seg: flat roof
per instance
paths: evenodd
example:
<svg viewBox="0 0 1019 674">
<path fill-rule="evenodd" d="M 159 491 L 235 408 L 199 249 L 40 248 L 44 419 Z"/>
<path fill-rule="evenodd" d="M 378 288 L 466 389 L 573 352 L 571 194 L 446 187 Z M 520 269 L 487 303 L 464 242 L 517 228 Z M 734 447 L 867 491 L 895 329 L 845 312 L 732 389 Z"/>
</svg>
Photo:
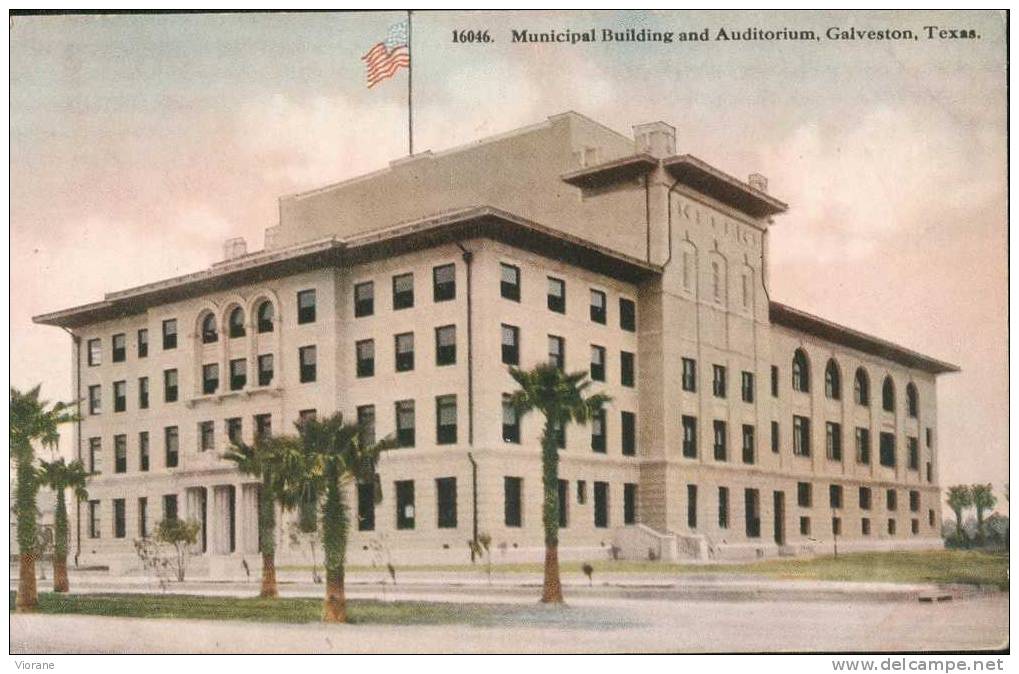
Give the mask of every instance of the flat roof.
<svg viewBox="0 0 1019 674">
<path fill-rule="evenodd" d="M 895 362 L 910 368 L 936 374 L 959 372 L 960 368 L 956 365 L 933 358 L 883 339 L 846 327 L 778 302 L 772 301 L 769 307 L 769 314 L 772 324 L 786 327 L 821 338 L 827 341 Z"/>
</svg>

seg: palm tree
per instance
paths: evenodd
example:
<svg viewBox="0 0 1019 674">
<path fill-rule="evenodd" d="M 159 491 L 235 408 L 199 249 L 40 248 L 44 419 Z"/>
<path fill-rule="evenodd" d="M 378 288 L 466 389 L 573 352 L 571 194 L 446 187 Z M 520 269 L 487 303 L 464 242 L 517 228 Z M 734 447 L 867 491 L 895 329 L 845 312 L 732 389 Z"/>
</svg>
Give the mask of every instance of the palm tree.
<svg viewBox="0 0 1019 674">
<path fill-rule="evenodd" d="M 20 556 L 19 581 L 16 603 L 16 609 L 20 612 L 32 611 L 37 607 L 38 601 L 35 571 L 35 550 L 37 534 L 36 517 L 36 495 L 38 487 L 33 463 L 35 458 L 32 443 L 38 440 L 44 447 L 55 448 L 59 440 L 58 425 L 75 420 L 76 414 L 71 410 L 73 404 L 58 402 L 51 405 L 46 401 L 40 400 L 40 385 L 24 393 L 10 387 L 10 411 L 9 430 L 10 448 L 16 467 L 15 510 L 17 521 L 17 536 Z"/>
<path fill-rule="evenodd" d="M 997 502 L 993 493 L 992 484 L 975 484 L 970 487 L 972 498 L 972 504 L 976 509 L 978 525 L 978 537 L 982 542 L 984 534 L 984 513 L 994 508 Z"/>
<path fill-rule="evenodd" d="M 54 461 L 41 461 L 37 476 L 39 484 L 47 486 L 55 492 L 56 502 L 54 521 L 55 529 L 53 560 L 53 570 L 54 592 L 69 592 L 69 585 L 67 571 L 68 525 L 65 490 L 69 489 L 73 491 L 76 501 L 84 501 L 88 499 L 86 484 L 89 474 L 80 460 L 74 460 L 67 464 L 62 456 Z"/>
<path fill-rule="evenodd" d="M 508 370 L 520 388 L 511 395 L 510 402 L 520 419 L 532 410 L 537 410 L 545 419 L 542 437 L 543 519 L 545 546 L 544 583 L 541 601 L 545 603 L 563 603 L 558 560 L 558 526 L 559 522 L 557 434 L 572 422 L 584 425 L 612 399 L 603 393 L 586 394 L 591 383 L 585 371 L 566 373 L 551 363 L 541 363 L 528 372 L 512 367 Z"/>
<path fill-rule="evenodd" d="M 344 572 L 346 548 L 349 531 L 349 521 L 345 498 L 346 486 L 353 481 L 373 481 L 376 502 L 381 501 L 381 487 L 375 471 L 381 451 L 396 447 L 395 439 L 388 437 L 378 442 L 369 442 L 361 425 L 344 423 L 340 413 L 321 420 L 308 420 L 298 426 L 305 449 L 317 457 L 318 468 L 310 472 L 312 483 L 324 496 L 322 511 L 322 536 L 326 574 L 326 592 L 323 609 L 323 621 L 345 623 L 347 619 L 344 584 Z"/>
<path fill-rule="evenodd" d="M 956 518 L 956 524 L 957 536 L 961 542 L 963 536 L 962 521 L 962 515 L 964 510 L 973 505 L 973 495 L 968 485 L 956 485 L 949 488 L 948 492 L 947 503 L 954 513 Z"/>
</svg>

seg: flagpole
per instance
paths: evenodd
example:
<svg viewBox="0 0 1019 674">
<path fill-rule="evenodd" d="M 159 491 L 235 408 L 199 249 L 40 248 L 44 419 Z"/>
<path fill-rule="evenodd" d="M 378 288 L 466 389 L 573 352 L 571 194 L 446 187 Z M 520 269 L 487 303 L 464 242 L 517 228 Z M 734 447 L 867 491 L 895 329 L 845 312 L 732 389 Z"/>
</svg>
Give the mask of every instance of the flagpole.
<svg viewBox="0 0 1019 674">
<path fill-rule="evenodd" d="M 412 97 L 413 67 L 412 44 L 412 12 L 408 9 L 408 27 L 407 34 L 409 63 L 408 66 L 408 91 L 407 95 L 408 107 L 408 131 L 409 155 L 414 155 L 413 136 L 413 106 Z"/>
</svg>

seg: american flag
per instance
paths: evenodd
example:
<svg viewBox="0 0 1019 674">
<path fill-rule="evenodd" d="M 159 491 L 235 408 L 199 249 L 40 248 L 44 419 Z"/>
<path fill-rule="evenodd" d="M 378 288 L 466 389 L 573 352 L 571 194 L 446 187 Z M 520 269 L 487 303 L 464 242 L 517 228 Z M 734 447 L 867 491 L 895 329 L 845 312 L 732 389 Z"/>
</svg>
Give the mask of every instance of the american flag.
<svg viewBox="0 0 1019 674">
<path fill-rule="evenodd" d="M 402 67 L 410 68 L 410 54 L 408 42 L 408 21 L 404 21 L 390 26 L 386 41 L 375 44 L 362 58 L 366 68 L 367 87 L 371 88 L 382 81 L 392 76 Z"/>
</svg>

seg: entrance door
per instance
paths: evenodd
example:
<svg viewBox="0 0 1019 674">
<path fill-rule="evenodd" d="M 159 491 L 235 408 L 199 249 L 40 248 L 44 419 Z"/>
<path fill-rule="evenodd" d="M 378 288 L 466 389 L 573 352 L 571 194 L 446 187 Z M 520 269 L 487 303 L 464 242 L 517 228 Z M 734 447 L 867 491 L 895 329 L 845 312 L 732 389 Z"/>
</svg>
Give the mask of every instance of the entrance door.
<svg viewBox="0 0 1019 674">
<path fill-rule="evenodd" d="M 774 491 L 774 536 L 776 544 L 781 545 L 785 545 L 785 540 L 784 525 L 785 521 L 784 504 L 784 492 L 778 491 Z"/>
</svg>

